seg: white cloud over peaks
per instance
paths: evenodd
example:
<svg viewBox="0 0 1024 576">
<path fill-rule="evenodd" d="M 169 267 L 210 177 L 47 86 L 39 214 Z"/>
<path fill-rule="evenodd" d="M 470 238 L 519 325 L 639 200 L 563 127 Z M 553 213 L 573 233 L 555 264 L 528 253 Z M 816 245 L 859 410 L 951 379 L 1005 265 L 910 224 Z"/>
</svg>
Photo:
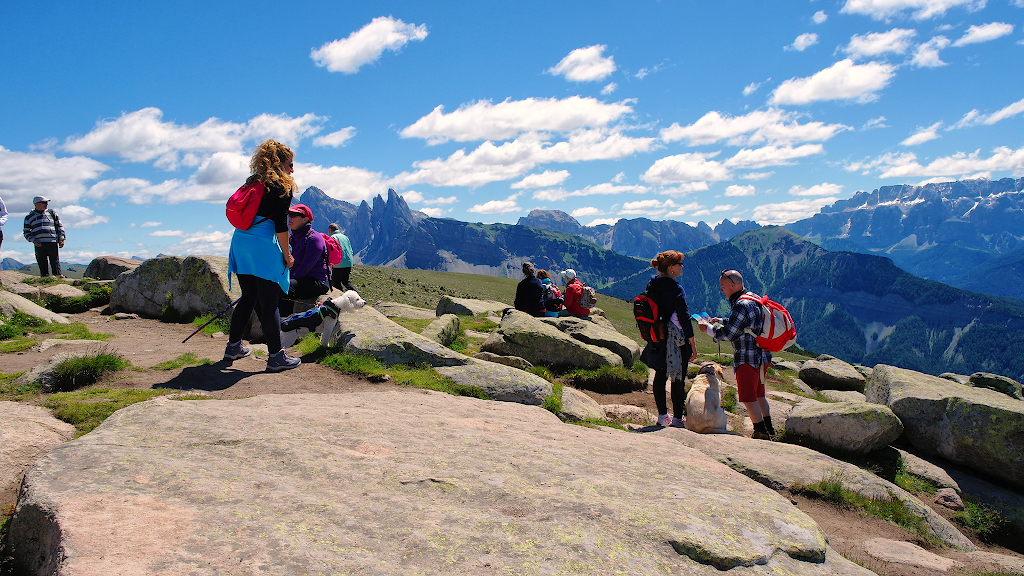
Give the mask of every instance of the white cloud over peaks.
<svg viewBox="0 0 1024 576">
<path fill-rule="evenodd" d="M 458 201 L 458 196 L 452 196 L 448 197 L 440 197 L 432 199 L 423 199 L 422 203 L 429 205 L 448 205 L 453 204 Z"/>
<path fill-rule="evenodd" d="M 648 187 L 637 185 L 618 185 L 610 183 L 595 184 L 572 192 L 559 188 L 539 190 L 533 193 L 532 198 L 543 201 L 559 201 L 569 197 L 574 197 L 598 195 L 612 195 L 624 193 L 629 193 L 642 194 L 648 191 Z"/>
<path fill-rule="evenodd" d="M 687 153 L 665 157 L 658 160 L 641 176 L 642 180 L 652 185 L 672 184 L 699 181 L 717 181 L 728 180 L 732 178 L 730 171 L 721 163 L 707 159 L 715 156 L 718 152 L 709 154 L 699 153 Z"/>
<path fill-rule="evenodd" d="M 385 193 L 392 184 L 379 172 L 373 172 L 360 168 L 345 166 L 324 166 L 309 164 L 301 164 L 295 166 L 295 172 L 293 176 L 300 191 L 310 186 L 315 186 L 321 189 L 330 197 L 356 204 L 364 200 L 370 200 L 379 194 Z"/>
<path fill-rule="evenodd" d="M 990 41 L 1012 33 L 1014 29 L 1014 25 L 1000 22 L 994 22 L 987 24 L 970 26 L 963 36 L 953 44 L 953 46 L 960 47 L 965 45 Z"/>
<path fill-rule="evenodd" d="M 595 207 L 583 207 L 573 210 L 570 214 L 571 217 L 577 218 L 602 215 L 606 214 L 601 210 Z"/>
<path fill-rule="evenodd" d="M 156 167 L 171 170 L 182 164 L 194 166 L 203 162 L 199 156 L 220 152 L 241 152 L 245 141 L 272 138 L 291 144 L 318 132 L 323 118 L 310 114 L 295 118 L 265 114 L 256 117 L 245 123 L 224 122 L 216 118 L 211 118 L 196 126 L 186 126 L 162 121 L 162 111 L 157 108 L 149 107 L 134 112 L 126 113 L 115 119 L 99 121 L 93 130 L 80 138 L 68 138 L 62 147 L 67 152 L 120 157 L 135 162 L 153 162 Z"/>
<path fill-rule="evenodd" d="M 848 58 L 840 61 L 829 67 L 809 77 L 787 79 L 775 89 L 770 100 L 770 104 L 806 104 L 817 101 L 828 100 L 852 100 L 863 103 L 877 99 L 877 92 L 886 87 L 895 73 L 895 66 L 878 62 L 870 62 L 863 64 L 854 64 L 853 60 Z"/>
<path fill-rule="evenodd" d="M 333 147 L 344 146 L 355 135 L 356 131 L 355 127 L 350 126 L 341 130 L 315 138 L 313 141 L 314 146 L 324 147 L 328 146 Z"/>
<path fill-rule="evenodd" d="M 950 40 L 944 36 L 935 36 L 928 41 L 918 46 L 912 59 L 912 64 L 918 67 L 926 67 L 933 68 L 947 65 L 947 63 L 941 60 L 939 51 L 949 46 Z"/>
<path fill-rule="evenodd" d="M 479 204 L 473 206 L 466 211 L 470 212 L 484 214 L 491 214 L 504 213 L 523 210 L 517 204 L 516 200 L 521 193 L 516 193 L 503 200 L 494 200 Z"/>
<path fill-rule="evenodd" d="M 711 212 L 733 211 L 739 208 L 737 205 L 729 204 L 723 205 L 717 205 L 710 209 Z"/>
<path fill-rule="evenodd" d="M 69 205 L 61 208 L 60 215 L 62 221 L 67 228 L 74 229 L 82 229 L 91 227 L 97 224 L 110 222 L 108 217 L 95 214 L 93 210 L 79 205 Z"/>
<path fill-rule="evenodd" d="M 727 197 L 748 197 L 753 196 L 757 193 L 754 185 L 731 185 L 726 188 L 724 195 Z"/>
<path fill-rule="evenodd" d="M 814 215 L 824 206 L 831 205 L 840 199 L 836 197 L 824 197 L 811 199 L 797 200 L 781 203 L 761 205 L 754 209 L 753 219 L 761 224 L 772 225 L 781 225 L 795 222 Z"/>
<path fill-rule="evenodd" d="M 731 117 L 715 111 L 709 112 L 692 124 L 683 127 L 674 122 L 670 127 L 661 130 L 660 137 L 665 143 L 684 139 L 689 146 L 712 144 L 724 140 L 731 145 L 740 146 L 764 143 L 779 144 L 788 144 L 829 140 L 838 133 L 851 128 L 842 124 L 825 124 L 821 122 L 809 122 L 802 124 L 798 123 L 799 114 L 775 108 L 764 110 L 758 110 L 742 116 Z"/>
<path fill-rule="evenodd" d="M 605 57 L 601 54 L 606 49 L 606 45 L 595 45 L 573 50 L 556 65 L 546 71 L 553 75 L 562 75 L 568 80 L 580 82 L 602 80 L 616 70 L 616 66 L 612 57 Z"/>
<path fill-rule="evenodd" d="M 943 122 L 939 122 L 927 127 L 919 127 L 915 133 L 904 140 L 900 144 L 903 146 L 912 146 L 917 145 L 936 139 L 940 138 L 940 136 L 937 132 Z"/>
<path fill-rule="evenodd" d="M 667 187 L 663 187 L 658 190 L 658 194 L 662 195 L 677 196 L 684 196 L 696 192 L 707 191 L 710 187 L 708 183 L 703 181 L 698 181 L 694 182 L 687 182 L 679 184 L 675 186 Z"/>
<path fill-rule="evenodd" d="M 505 140 L 523 133 L 541 131 L 567 132 L 586 127 L 603 127 L 633 111 L 630 100 L 610 104 L 588 97 L 573 96 L 563 99 L 551 98 L 547 99 L 530 98 L 516 101 L 506 100 L 495 105 L 488 101 L 479 101 L 465 105 L 446 115 L 443 106 L 437 106 L 432 111 L 401 131 L 400 135 L 406 138 L 413 137 L 426 139 L 432 145 L 449 141 Z"/>
<path fill-rule="evenodd" d="M 948 129 L 962 128 L 982 124 L 991 125 L 1024 112 L 1024 99 L 1011 104 L 992 114 L 988 115 L 981 114 L 978 110 L 974 109 L 969 112 L 955 125 Z"/>
<path fill-rule="evenodd" d="M 863 35 L 854 35 L 848 44 L 843 50 L 855 59 L 873 57 L 888 53 L 903 54 L 907 52 L 911 46 L 912 40 L 916 35 L 916 30 L 895 28 L 886 32 L 874 33 Z"/>
<path fill-rule="evenodd" d="M 554 171 L 547 170 L 542 173 L 529 175 L 522 180 L 511 184 L 511 189 L 523 189 L 540 188 L 556 186 L 561 184 L 570 177 L 570 173 L 566 170 Z"/>
<path fill-rule="evenodd" d="M 798 185 L 792 186 L 789 190 L 789 195 L 806 197 L 815 196 L 835 196 L 841 194 L 844 187 L 844 185 L 839 184 L 825 183 L 811 186 L 810 188 L 804 188 Z"/>
<path fill-rule="evenodd" d="M 591 227 L 595 227 L 599 225 L 609 225 L 613 226 L 622 218 L 605 218 L 601 219 L 595 219 L 585 226 Z"/>
<path fill-rule="evenodd" d="M 369 23 L 345 38 L 326 43 L 319 48 L 311 51 L 310 56 L 319 67 L 326 67 L 329 71 L 354 74 L 363 66 L 377 60 L 385 50 L 398 51 L 410 41 L 422 41 L 428 36 L 426 25 L 407 24 L 400 20 L 389 16 L 375 18 Z"/>
<path fill-rule="evenodd" d="M 859 14 L 869 16 L 876 20 L 885 20 L 898 16 L 903 16 L 905 12 L 911 12 L 914 19 L 921 20 L 942 16 L 949 9 L 962 7 L 969 11 L 979 10 L 985 6 L 987 0 L 847 0 L 840 12 L 848 14 Z"/>
<path fill-rule="evenodd" d="M 819 38 L 816 33 L 805 33 L 798 36 L 791 45 L 784 47 L 785 50 L 803 51 L 807 48 L 817 43 Z"/>
<path fill-rule="evenodd" d="M 428 217 L 438 218 L 442 216 L 449 211 L 439 207 L 433 208 L 428 207 L 419 209 L 419 211 L 425 213 Z"/>
<path fill-rule="evenodd" d="M 0 194 L 9 212 L 14 213 L 28 210 L 32 208 L 31 198 L 43 190 L 56 207 L 75 202 L 87 192 L 86 182 L 96 179 L 103 173 L 110 169 L 107 165 L 92 159 L 78 156 L 67 158 L 57 158 L 51 153 L 35 153 L 13 152 L 0 145 L 0 172 L 4 175 L 0 182 Z"/>
<path fill-rule="evenodd" d="M 1015 150 L 1005 147 L 996 147 L 988 158 L 980 158 L 980 149 L 970 154 L 959 152 L 949 156 L 937 158 L 926 165 L 921 165 L 914 154 L 908 153 L 896 156 L 887 154 L 871 162 L 850 164 L 847 169 L 873 169 L 881 171 L 880 177 L 893 178 L 947 176 L 951 177 L 974 174 L 978 172 L 1017 171 L 1024 170 L 1024 146 Z"/>
<path fill-rule="evenodd" d="M 742 149 L 722 164 L 731 168 L 749 168 L 753 169 L 779 165 L 790 165 L 794 159 L 822 153 L 824 150 L 821 144 L 806 144 L 798 147 L 786 146 L 782 147 L 772 146 L 767 146 L 755 149 Z"/>
<path fill-rule="evenodd" d="M 816 24 L 821 24 L 825 22 L 828 18 L 827 14 L 823 11 L 818 10 L 812 17 L 812 21 Z"/>
</svg>

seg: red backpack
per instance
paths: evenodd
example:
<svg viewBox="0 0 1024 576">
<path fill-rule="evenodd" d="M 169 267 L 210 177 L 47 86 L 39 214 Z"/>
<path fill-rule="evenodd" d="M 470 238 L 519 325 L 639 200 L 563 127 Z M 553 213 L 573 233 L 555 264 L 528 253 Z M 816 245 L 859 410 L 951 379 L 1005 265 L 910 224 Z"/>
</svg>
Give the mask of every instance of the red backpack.
<svg viewBox="0 0 1024 576">
<path fill-rule="evenodd" d="M 797 335 L 794 323 L 789 312 L 780 304 L 771 300 L 766 296 L 760 296 L 750 293 L 743 293 L 740 298 L 757 302 L 760 306 L 763 320 L 761 332 L 758 334 L 749 329 L 744 332 L 755 336 L 758 346 L 769 352 L 779 352 L 795 343 Z"/>
<path fill-rule="evenodd" d="M 244 184 L 229 198 L 226 204 L 226 216 L 230 223 L 239 230 L 248 230 L 252 225 L 261 201 L 266 189 L 263 182 L 258 181 L 251 185 Z M 268 219 L 263 218 L 260 222 Z"/>
<path fill-rule="evenodd" d="M 667 325 L 662 321 L 658 321 L 658 307 L 655 301 L 645 291 L 634 299 L 633 306 L 633 310 L 635 319 L 642 338 L 647 342 L 654 343 L 667 338 Z"/>
<path fill-rule="evenodd" d="M 320 234 L 324 237 L 326 248 L 329 267 L 335 266 L 341 262 L 343 258 L 343 250 L 338 240 L 327 234 L 321 232 Z"/>
</svg>

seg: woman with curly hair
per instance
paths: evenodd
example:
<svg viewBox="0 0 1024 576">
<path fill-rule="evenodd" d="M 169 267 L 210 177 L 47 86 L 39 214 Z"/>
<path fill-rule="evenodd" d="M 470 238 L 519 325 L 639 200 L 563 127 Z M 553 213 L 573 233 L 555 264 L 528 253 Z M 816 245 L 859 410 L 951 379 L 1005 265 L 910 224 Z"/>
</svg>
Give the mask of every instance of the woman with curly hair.
<svg viewBox="0 0 1024 576">
<path fill-rule="evenodd" d="M 267 364 L 267 371 L 276 372 L 296 367 L 302 362 L 298 359 L 287 356 L 281 345 L 280 317 L 278 306 L 280 296 L 289 289 L 290 269 L 295 261 L 289 249 L 289 231 L 287 215 L 296 186 L 292 178 L 294 154 L 289 147 L 273 140 L 267 140 L 260 144 L 253 154 L 250 164 L 252 174 L 246 181 L 247 187 L 262 182 L 264 191 L 253 225 L 247 230 L 235 229 L 231 242 L 228 271 L 236 275 L 242 295 L 232 314 L 229 337 L 224 356 L 227 361 L 247 357 L 252 352 L 241 341 L 244 330 L 254 309 L 259 305 L 259 317 L 270 355 Z"/>
</svg>

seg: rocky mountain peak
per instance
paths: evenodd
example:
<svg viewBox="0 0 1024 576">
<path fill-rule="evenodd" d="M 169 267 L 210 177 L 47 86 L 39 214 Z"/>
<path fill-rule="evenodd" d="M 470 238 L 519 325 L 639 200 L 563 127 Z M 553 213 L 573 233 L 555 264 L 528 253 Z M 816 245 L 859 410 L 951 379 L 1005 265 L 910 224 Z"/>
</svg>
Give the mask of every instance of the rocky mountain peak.
<svg viewBox="0 0 1024 576">
<path fill-rule="evenodd" d="M 557 232 L 561 232 L 577 235 L 582 235 L 583 231 L 583 226 L 574 218 L 568 214 L 560 210 L 546 210 L 534 209 L 525 217 L 521 217 L 516 225 L 529 226 Z"/>
</svg>

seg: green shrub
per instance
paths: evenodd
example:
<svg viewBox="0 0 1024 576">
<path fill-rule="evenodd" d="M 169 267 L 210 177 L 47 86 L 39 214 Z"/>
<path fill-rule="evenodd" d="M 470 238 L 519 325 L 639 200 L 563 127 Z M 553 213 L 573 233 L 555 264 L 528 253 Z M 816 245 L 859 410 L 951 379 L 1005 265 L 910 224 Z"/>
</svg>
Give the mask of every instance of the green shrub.
<svg viewBox="0 0 1024 576">
<path fill-rule="evenodd" d="M 74 425 L 80 435 L 91 431 L 114 412 L 129 405 L 156 397 L 179 392 L 171 389 L 131 390 L 114 390 L 101 388 L 51 394 L 44 402 L 43 406 L 52 410 L 56 418 Z"/>
<path fill-rule="evenodd" d="M 527 370 L 529 372 L 550 382 L 555 382 L 555 377 L 549 368 L 542 366 L 534 366 Z"/>
<path fill-rule="evenodd" d="M 212 335 L 216 333 L 228 334 L 230 331 L 231 313 L 227 312 L 218 317 L 202 329 L 202 333 Z M 193 319 L 192 324 L 198 328 L 213 318 L 213 314 L 204 314 Z"/>
<path fill-rule="evenodd" d="M 952 516 L 952 520 L 975 531 L 983 541 L 989 542 L 995 537 L 1009 528 L 1009 524 L 1000 513 L 977 501 L 969 498 L 964 498 L 965 510 L 955 512 Z"/>
<path fill-rule="evenodd" d="M 52 391 L 66 392 L 94 384 L 105 374 L 115 372 L 127 367 L 131 364 L 118 354 L 110 351 L 101 351 L 94 354 L 68 358 L 60 362 L 53 367 L 53 374 Z"/>
<path fill-rule="evenodd" d="M 18 373 L 6 374 L 0 373 L 0 401 L 26 401 L 36 397 L 41 393 L 41 384 L 37 381 L 22 385 L 17 385 L 16 380 L 24 373 Z"/>
<path fill-rule="evenodd" d="M 603 366 L 595 370 L 576 369 L 566 373 L 562 377 L 566 382 L 577 388 L 589 390 L 600 393 L 612 394 L 636 391 L 645 389 L 647 385 L 648 375 L 646 371 L 641 374 L 621 366 Z"/>
<path fill-rule="evenodd" d="M 11 324 L 0 325 L 0 340 L 9 340 L 23 336 L 23 331 L 18 326 Z"/>
<path fill-rule="evenodd" d="M 722 394 L 721 406 L 725 411 L 736 414 L 738 400 L 738 395 L 737 390 L 733 387 L 727 386 Z"/>
<path fill-rule="evenodd" d="M 542 405 L 543 408 L 557 415 L 560 415 L 563 409 L 562 398 L 563 388 L 562 384 L 558 382 L 554 382 L 552 388 L 552 394 L 546 397 Z"/>
<path fill-rule="evenodd" d="M 77 297 L 64 298 L 52 295 L 46 295 L 41 299 L 43 306 L 55 312 L 74 313 L 80 313 L 109 303 L 112 290 L 112 286 L 108 284 L 90 286 L 85 296 Z"/>
</svg>

